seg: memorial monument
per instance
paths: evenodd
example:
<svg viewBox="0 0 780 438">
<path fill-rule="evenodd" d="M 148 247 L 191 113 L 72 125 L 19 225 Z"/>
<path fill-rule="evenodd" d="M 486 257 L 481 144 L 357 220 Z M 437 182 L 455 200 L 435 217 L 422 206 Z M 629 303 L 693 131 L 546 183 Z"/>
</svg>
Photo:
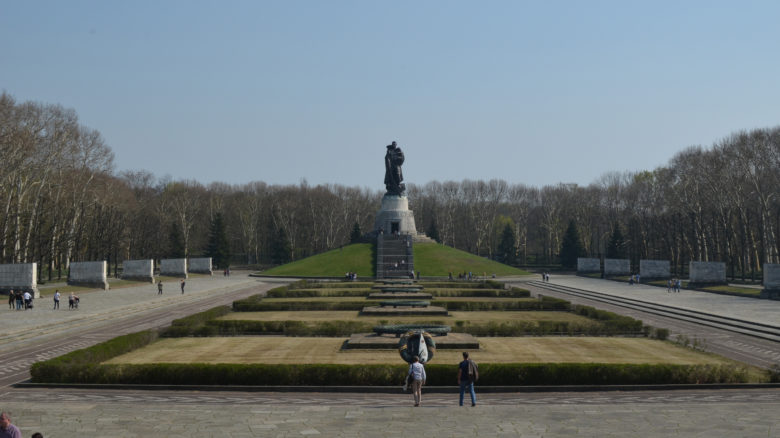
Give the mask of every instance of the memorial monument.
<svg viewBox="0 0 780 438">
<path fill-rule="evenodd" d="M 386 192 L 382 199 L 382 206 L 376 217 L 374 231 L 378 234 L 405 235 L 415 236 L 417 233 L 413 213 L 408 207 L 408 199 L 405 193 L 405 185 L 403 181 L 402 166 L 405 160 L 404 153 L 394 140 L 390 145 L 386 146 L 386 154 L 384 159 L 385 167 L 385 174 L 384 181 L 386 188 Z"/>
</svg>

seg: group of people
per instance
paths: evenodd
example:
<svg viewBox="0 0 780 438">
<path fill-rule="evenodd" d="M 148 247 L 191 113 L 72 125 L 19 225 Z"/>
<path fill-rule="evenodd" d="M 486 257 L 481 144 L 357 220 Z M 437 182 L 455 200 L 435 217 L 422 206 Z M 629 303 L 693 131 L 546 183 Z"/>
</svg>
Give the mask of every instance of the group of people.
<svg viewBox="0 0 780 438">
<path fill-rule="evenodd" d="M 638 274 L 632 274 L 629 279 L 629 284 L 632 285 L 635 283 L 640 283 L 640 275 Z"/>
<path fill-rule="evenodd" d="M 543 282 L 549 282 L 549 273 L 545 272 L 541 273 Z"/>
<path fill-rule="evenodd" d="M 468 391 L 471 399 L 471 406 L 476 406 L 476 396 L 474 388 L 474 384 L 478 379 L 478 368 L 476 363 L 470 359 L 468 352 L 462 352 L 463 359 L 458 366 L 457 383 L 460 388 L 459 406 L 463 406 L 464 396 L 465 392 Z M 419 356 L 414 356 L 409 368 L 406 379 L 405 388 L 411 388 L 415 407 L 420 406 L 421 400 L 421 389 L 425 384 L 427 378 L 424 365 L 419 360 Z"/>
<path fill-rule="evenodd" d="M 157 286 L 158 291 L 158 295 L 162 295 L 163 293 L 163 285 L 162 280 L 159 280 Z M 181 281 L 180 279 L 180 284 L 181 294 L 184 294 L 185 286 L 186 283 L 183 278 Z"/>
<path fill-rule="evenodd" d="M 355 272 L 347 272 L 345 275 L 345 279 L 347 280 L 356 281 L 358 276 L 357 275 Z"/>
<path fill-rule="evenodd" d="M 33 308 L 33 301 L 34 297 L 27 291 L 22 292 L 21 290 L 10 290 L 8 303 L 11 310 L 27 310 Z"/>
<path fill-rule="evenodd" d="M 671 279 L 667 280 L 667 291 L 668 293 L 675 292 L 679 293 L 681 288 L 681 280 L 676 278 Z"/>
</svg>

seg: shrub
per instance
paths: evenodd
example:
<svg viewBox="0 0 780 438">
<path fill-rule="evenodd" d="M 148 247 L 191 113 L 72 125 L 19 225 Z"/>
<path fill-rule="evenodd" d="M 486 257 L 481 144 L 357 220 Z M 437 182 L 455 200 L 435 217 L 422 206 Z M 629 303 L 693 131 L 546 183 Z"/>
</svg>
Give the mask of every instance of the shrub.
<svg viewBox="0 0 780 438">
<path fill-rule="evenodd" d="M 103 365 L 94 363 L 75 366 L 54 359 L 33 365 L 32 380 L 37 383 L 105 383 L 128 384 L 201 385 L 264 385 L 361 386 L 391 386 L 400 385 L 408 369 L 407 365 L 362 365 L 312 364 L 278 365 L 260 364 L 149 364 L 137 365 L 121 364 Z M 559 385 L 677 384 L 708 383 L 735 383 L 749 381 L 746 368 L 730 365 L 600 364 L 592 363 L 491 364 L 483 362 L 480 366 L 480 384 L 488 386 Z M 450 364 L 427 364 L 428 384 L 435 386 L 451 386 L 456 377 L 457 367 Z"/>
</svg>

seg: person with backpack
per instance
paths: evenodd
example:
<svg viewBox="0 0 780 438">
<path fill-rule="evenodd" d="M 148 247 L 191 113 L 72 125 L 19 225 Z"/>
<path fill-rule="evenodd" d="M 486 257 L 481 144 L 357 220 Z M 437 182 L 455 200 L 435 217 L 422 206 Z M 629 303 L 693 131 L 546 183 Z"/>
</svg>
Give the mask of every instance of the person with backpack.
<svg viewBox="0 0 780 438">
<path fill-rule="evenodd" d="M 414 402 L 414 406 L 416 407 L 420 406 L 421 400 L 421 389 L 426 380 L 426 375 L 424 367 L 422 363 L 420 363 L 418 356 L 414 356 L 413 361 L 410 365 L 408 373 L 409 378 L 407 379 L 411 380 L 411 386 Z"/>
<path fill-rule="evenodd" d="M 471 397 L 472 407 L 476 405 L 476 397 L 474 389 L 474 384 L 478 379 L 478 369 L 477 365 L 473 360 L 469 359 L 469 355 L 467 351 L 462 353 L 464 360 L 459 364 L 458 381 L 460 388 L 460 394 L 459 405 L 463 407 L 464 392 L 468 389 Z"/>
</svg>

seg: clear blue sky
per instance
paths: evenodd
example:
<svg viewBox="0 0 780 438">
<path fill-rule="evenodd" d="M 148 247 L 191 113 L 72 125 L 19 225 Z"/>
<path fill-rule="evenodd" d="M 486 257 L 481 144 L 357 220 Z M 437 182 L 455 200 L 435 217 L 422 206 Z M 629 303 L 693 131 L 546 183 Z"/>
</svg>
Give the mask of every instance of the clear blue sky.
<svg viewBox="0 0 780 438">
<path fill-rule="evenodd" d="M 0 87 L 20 101 L 33 100 L 75 108 L 83 124 L 101 131 L 116 156 L 117 170 L 147 169 L 157 175 L 241 184 L 259 179 L 273 184 L 332 183 L 382 189 L 384 147 L 395 139 L 406 153 L 405 182 L 496 178 L 538 186 L 568 181 L 586 185 L 608 171 L 652 169 L 665 164 L 677 151 L 694 144 L 708 145 L 736 130 L 780 124 L 780 1 L 398 1 L 136 1 L 0 1 Z"/>
</svg>

